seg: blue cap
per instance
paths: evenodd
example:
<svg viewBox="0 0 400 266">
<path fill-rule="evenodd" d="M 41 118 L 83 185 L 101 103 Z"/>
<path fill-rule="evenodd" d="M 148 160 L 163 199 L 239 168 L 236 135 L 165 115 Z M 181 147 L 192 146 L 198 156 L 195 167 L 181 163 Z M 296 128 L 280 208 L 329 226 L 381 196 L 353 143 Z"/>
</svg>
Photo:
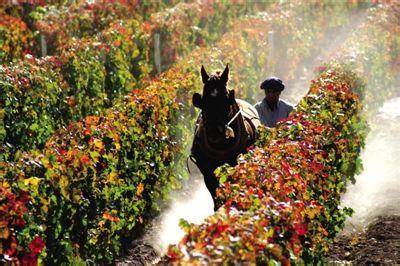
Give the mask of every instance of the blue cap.
<svg viewBox="0 0 400 266">
<path fill-rule="evenodd" d="M 278 90 L 282 91 L 285 87 L 285 86 L 281 79 L 280 79 L 276 77 L 269 77 L 260 84 L 260 88 L 263 90 L 269 89 Z"/>
</svg>

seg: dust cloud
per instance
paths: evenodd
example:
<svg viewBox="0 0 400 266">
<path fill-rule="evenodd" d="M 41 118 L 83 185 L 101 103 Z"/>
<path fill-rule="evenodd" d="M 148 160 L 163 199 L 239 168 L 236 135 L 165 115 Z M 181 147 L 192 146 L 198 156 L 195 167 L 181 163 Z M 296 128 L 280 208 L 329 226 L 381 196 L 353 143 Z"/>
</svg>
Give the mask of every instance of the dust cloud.
<svg viewBox="0 0 400 266">
<path fill-rule="evenodd" d="M 371 131 L 367 137 L 366 142 L 366 146 L 361 156 L 365 170 L 356 178 L 356 184 L 348 186 L 347 192 L 342 196 L 342 205 L 353 208 L 355 212 L 352 217 L 347 220 L 345 231 L 350 233 L 355 230 L 363 229 L 376 218 L 381 215 L 400 215 L 400 168 L 398 164 L 400 161 L 400 98 L 395 98 L 386 102 L 375 116 L 370 119 Z"/>
<path fill-rule="evenodd" d="M 154 248 L 156 248 L 159 253 L 165 252 L 169 244 L 177 244 L 184 235 L 183 231 L 179 226 L 179 220 L 182 218 L 191 223 L 199 224 L 208 216 L 213 215 L 213 202 L 211 196 L 204 183 L 203 177 L 197 168 L 192 162 L 189 166 L 191 173 L 191 178 L 184 183 L 182 189 L 173 193 L 171 202 L 169 206 L 152 224 L 144 238 L 145 242 L 151 243 Z"/>
<path fill-rule="evenodd" d="M 365 147 L 361 154 L 364 170 L 356 179 L 356 183 L 348 185 L 347 192 L 343 195 L 341 205 L 354 208 L 354 215 L 346 221 L 345 233 L 365 228 L 380 215 L 400 215 L 400 168 L 398 164 L 400 160 L 400 98 L 393 98 L 384 103 L 378 112 L 367 115 L 367 121 L 371 129 L 367 137 Z M 366 9 L 352 14 L 349 23 L 342 26 L 339 30 L 327 31 L 321 42 L 317 45 L 309 58 L 299 65 L 295 78 L 288 82 L 288 87 L 281 96 L 293 103 L 298 103 L 307 92 L 309 83 L 314 76 L 313 69 L 317 68 L 320 64 L 335 57 L 335 52 L 343 48 L 344 43 L 348 44 L 347 39 L 352 37 L 352 33 L 358 29 L 367 19 Z M 366 90 L 376 89 L 366 84 Z M 396 94 L 400 96 L 400 88 L 399 86 Z"/>
<path fill-rule="evenodd" d="M 323 38 L 316 43 L 312 50 L 311 54 L 303 59 L 301 63 L 297 66 L 297 70 L 294 77 L 287 81 L 287 88 L 282 93 L 282 98 L 287 100 L 293 104 L 297 104 L 307 92 L 311 81 L 315 76 L 314 70 L 324 63 L 329 61 L 336 56 L 337 51 L 341 48 L 343 48 L 343 44 L 351 37 L 355 30 L 361 26 L 367 19 L 367 9 L 360 9 L 360 10 L 349 12 L 347 23 L 335 28 L 326 28 Z M 289 70 L 282 67 L 275 75 L 280 76 L 284 76 Z"/>
</svg>

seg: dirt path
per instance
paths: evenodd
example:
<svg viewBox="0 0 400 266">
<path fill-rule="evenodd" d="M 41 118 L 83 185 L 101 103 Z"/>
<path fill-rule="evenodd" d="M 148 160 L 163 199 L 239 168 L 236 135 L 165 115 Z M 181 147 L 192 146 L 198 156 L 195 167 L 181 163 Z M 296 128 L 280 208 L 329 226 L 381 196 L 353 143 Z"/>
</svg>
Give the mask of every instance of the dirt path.
<svg viewBox="0 0 400 266">
<path fill-rule="evenodd" d="M 329 255 L 329 261 L 341 264 L 350 263 L 356 265 L 400 265 L 400 216 L 381 216 L 364 231 L 356 234 L 338 237 L 331 247 L 331 251 Z"/>
<path fill-rule="evenodd" d="M 177 243 L 185 233 L 179 228 L 179 219 L 183 218 L 188 221 L 194 223 L 200 223 L 206 217 L 213 213 L 213 205 L 211 197 L 205 186 L 202 176 L 194 164 L 190 162 L 189 166 L 191 173 L 190 179 L 185 181 L 181 190 L 174 191 L 168 207 L 164 209 L 160 216 L 154 219 L 143 235 L 139 239 L 132 242 L 128 251 L 117 260 L 116 265 L 120 266 L 131 265 L 150 265 L 158 262 L 161 253 L 165 251 L 168 244 Z"/>
<path fill-rule="evenodd" d="M 156 250 L 148 241 L 144 240 L 137 240 L 133 242 L 129 251 L 125 255 L 117 260 L 115 265 L 120 266 L 138 266 L 151 265 L 158 262 L 160 255 L 159 251 Z"/>
</svg>

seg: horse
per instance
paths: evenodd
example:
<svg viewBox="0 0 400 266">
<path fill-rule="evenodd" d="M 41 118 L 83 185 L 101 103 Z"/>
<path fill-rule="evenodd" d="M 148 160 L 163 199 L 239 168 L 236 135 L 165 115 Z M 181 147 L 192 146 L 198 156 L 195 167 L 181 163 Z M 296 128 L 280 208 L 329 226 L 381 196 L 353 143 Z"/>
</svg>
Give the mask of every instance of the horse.
<svg viewBox="0 0 400 266">
<path fill-rule="evenodd" d="M 201 70 L 201 74 L 203 85 L 203 94 L 194 93 L 192 99 L 193 106 L 201 110 L 196 123 L 195 132 L 190 157 L 197 166 L 204 177 L 204 182 L 212 197 L 215 211 L 219 208 L 219 204 L 216 200 L 216 191 L 219 186 L 219 182 L 214 173 L 215 169 L 222 165 L 227 163 L 232 166 L 236 166 L 238 155 L 246 152 L 248 147 L 252 145 L 256 140 L 257 128 L 260 124 L 259 116 L 255 108 L 247 102 L 235 98 L 235 90 L 228 90 L 227 85 L 229 77 L 229 65 L 226 66 L 222 74 L 218 73 L 209 76 L 202 64 Z"/>
</svg>

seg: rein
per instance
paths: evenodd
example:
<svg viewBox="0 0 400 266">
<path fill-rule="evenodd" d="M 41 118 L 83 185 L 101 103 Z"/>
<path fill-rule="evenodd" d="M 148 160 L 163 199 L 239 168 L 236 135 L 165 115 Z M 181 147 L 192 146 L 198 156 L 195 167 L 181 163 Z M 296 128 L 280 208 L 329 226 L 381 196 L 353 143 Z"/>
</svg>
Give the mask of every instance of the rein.
<svg viewBox="0 0 400 266">
<path fill-rule="evenodd" d="M 225 126 L 225 127 L 229 127 L 232 122 L 240 115 L 238 114 L 242 114 L 242 110 L 239 106 L 239 110 L 235 115 Z"/>
</svg>

